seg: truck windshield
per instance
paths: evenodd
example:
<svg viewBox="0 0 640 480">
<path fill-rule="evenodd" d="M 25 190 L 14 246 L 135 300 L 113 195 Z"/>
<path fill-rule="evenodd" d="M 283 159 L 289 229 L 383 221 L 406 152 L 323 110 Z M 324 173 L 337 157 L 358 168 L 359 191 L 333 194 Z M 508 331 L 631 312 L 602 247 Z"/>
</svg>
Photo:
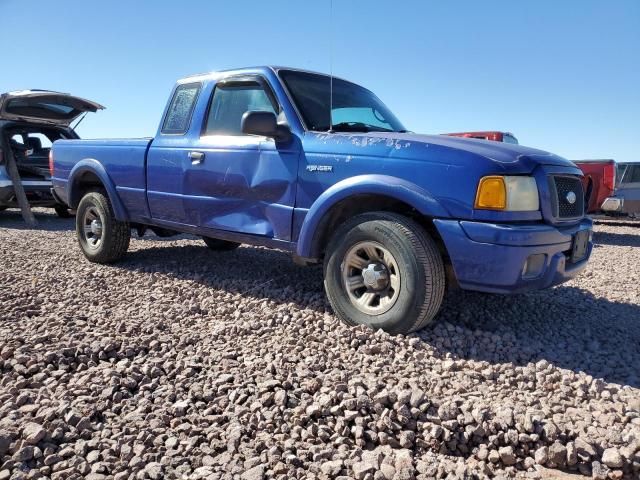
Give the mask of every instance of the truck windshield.
<svg viewBox="0 0 640 480">
<path fill-rule="evenodd" d="M 308 129 L 315 131 L 329 131 L 332 126 L 333 131 L 352 132 L 406 132 L 405 128 L 389 109 L 370 91 L 353 83 L 334 78 L 332 88 L 329 76 L 304 72 L 288 70 L 280 70 L 279 74 L 297 107 Z M 329 113 L 330 105 L 331 87 L 333 91 L 333 102 L 331 110 L 331 119 Z"/>
</svg>

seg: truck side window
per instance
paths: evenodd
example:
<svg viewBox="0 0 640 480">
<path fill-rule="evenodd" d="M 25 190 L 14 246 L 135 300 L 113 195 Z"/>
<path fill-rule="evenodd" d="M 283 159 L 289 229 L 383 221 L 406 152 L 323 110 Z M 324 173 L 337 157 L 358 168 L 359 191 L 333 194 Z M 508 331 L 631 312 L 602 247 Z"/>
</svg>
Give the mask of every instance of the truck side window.
<svg viewBox="0 0 640 480">
<path fill-rule="evenodd" d="M 243 135 L 241 128 L 241 120 L 244 113 L 248 111 L 268 111 L 278 115 L 269 96 L 263 87 L 257 82 L 246 82 L 241 84 L 220 85 L 216 86 L 209 111 L 204 135 Z"/>
<path fill-rule="evenodd" d="M 188 129 L 191 117 L 200 89 L 200 83 L 179 85 L 176 89 L 170 104 L 162 129 L 162 133 L 177 134 L 184 134 Z"/>
<path fill-rule="evenodd" d="M 630 173 L 627 174 L 628 180 L 626 180 L 626 183 L 640 183 L 640 165 L 629 165 L 628 168 L 630 169 Z"/>
</svg>

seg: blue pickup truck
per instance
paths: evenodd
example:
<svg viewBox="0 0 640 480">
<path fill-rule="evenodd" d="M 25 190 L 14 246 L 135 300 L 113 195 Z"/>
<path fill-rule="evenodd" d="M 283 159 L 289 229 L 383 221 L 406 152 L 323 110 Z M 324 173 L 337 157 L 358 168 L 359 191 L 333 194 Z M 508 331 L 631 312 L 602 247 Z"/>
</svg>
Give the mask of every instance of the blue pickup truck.
<svg viewBox="0 0 640 480">
<path fill-rule="evenodd" d="M 131 231 L 150 229 L 160 235 L 184 232 L 200 235 L 211 250 L 231 250 L 244 243 L 286 250 L 301 264 L 324 263 L 324 288 L 337 315 L 349 325 L 362 324 L 404 334 L 421 328 L 433 320 L 441 306 L 446 286 L 487 292 L 510 293 L 544 288 L 567 281 L 584 269 L 592 250 L 590 218 L 585 217 L 581 172 L 572 162 L 550 153 L 518 145 L 411 133 L 371 91 L 345 80 L 311 72 L 281 67 L 256 67 L 191 76 L 176 82 L 154 138 L 101 140 L 58 140 L 52 150 L 52 178 L 55 197 L 77 211 L 76 224 L 80 248 L 91 262 L 115 262 L 127 252 Z"/>
</svg>

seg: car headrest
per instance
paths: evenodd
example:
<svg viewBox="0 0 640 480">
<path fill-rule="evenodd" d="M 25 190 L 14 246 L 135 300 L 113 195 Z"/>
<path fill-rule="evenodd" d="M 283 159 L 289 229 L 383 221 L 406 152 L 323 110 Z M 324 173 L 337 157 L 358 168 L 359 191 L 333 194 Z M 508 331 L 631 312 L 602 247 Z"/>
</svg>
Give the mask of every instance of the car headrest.
<svg viewBox="0 0 640 480">
<path fill-rule="evenodd" d="M 13 150 L 23 151 L 27 149 L 29 147 L 27 147 L 21 143 L 13 139 L 10 139 L 10 145 Z"/>
<path fill-rule="evenodd" d="M 36 137 L 27 137 L 27 142 L 29 149 L 34 149 L 32 150 L 37 151 L 42 149 L 42 143 L 40 139 Z"/>
</svg>

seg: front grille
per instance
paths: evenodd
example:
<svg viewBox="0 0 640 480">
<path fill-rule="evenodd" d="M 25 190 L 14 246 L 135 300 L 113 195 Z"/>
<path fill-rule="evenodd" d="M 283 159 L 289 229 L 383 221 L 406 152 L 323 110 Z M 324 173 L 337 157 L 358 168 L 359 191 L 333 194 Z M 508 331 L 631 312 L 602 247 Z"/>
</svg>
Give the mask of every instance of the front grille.
<svg viewBox="0 0 640 480">
<path fill-rule="evenodd" d="M 573 219 L 582 217 L 584 214 L 584 194 L 581 179 L 577 177 L 569 176 L 556 175 L 551 178 L 551 185 L 553 213 L 554 217 L 560 219 Z M 575 201 L 571 202 L 575 195 Z"/>
</svg>

